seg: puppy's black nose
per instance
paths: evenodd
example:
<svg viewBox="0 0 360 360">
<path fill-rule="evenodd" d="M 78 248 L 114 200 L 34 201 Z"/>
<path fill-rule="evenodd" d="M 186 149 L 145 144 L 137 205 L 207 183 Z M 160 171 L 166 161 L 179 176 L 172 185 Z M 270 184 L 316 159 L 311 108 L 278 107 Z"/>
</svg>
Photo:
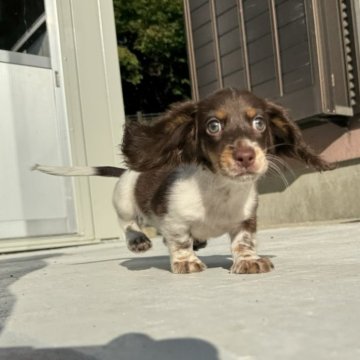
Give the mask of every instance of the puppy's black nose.
<svg viewBox="0 0 360 360">
<path fill-rule="evenodd" d="M 242 167 L 247 168 L 251 166 L 255 161 L 256 154 L 253 148 L 248 146 L 241 146 L 236 149 L 234 153 L 234 157 L 235 161 L 239 163 Z"/>
</svg>

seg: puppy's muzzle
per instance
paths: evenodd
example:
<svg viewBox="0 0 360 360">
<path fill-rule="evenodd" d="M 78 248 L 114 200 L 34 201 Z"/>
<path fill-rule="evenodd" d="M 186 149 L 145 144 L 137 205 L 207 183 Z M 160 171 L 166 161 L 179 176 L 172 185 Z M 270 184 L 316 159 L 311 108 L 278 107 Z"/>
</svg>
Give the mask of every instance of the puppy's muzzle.
<svg viewBox="0 0 360 360">
<path fill-rule="evenodd" d="M 238 147 L 234 150 L 234 152 L 233 157 L 237 165 L 241 168 L 246 169 L 246 170 L 250 168 L 254 165 L 256 158 L 256 154 L 254 148 L 250 146 L 242 145 Z"/>
<path fill-rule="evenodd" d="M 231 177 L 241 177 L 245 175 L 255 176 L 259 176 L 265 173 L 268 167 L 266 157 L 264 152 L 257 143 L 253 143 L 247 140 L 242 140 L 234 143 L 234 144 L 226 146 L 220 155 L 219 164 L 220 171 L 224 174 Z"/>
</svg>

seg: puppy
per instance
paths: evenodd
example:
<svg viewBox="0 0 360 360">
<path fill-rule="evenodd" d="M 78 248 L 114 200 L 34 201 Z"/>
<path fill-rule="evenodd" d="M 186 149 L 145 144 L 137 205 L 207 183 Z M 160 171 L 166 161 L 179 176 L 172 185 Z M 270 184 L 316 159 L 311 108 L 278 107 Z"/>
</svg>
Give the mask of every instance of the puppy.
<svg viewBox="0 0 360 360">
<path fill-rule="evenodd" d="M 125 231 L 128 248 L 135 252 L 144 252 L 152 247 L 151 241 L 141 230 L 142 226 L 150 225 L 155 227 L 163 237 L 170 254 L 171 270 L 175 273 L 191 273 L 203 271 L 207 266 L 197 257 L 195 251 L 206 245 L 207 239 L 228 233 L 230 237 L 233 262 L 230 273 L 243 274 L 269 272 L 274 266 L 268 258 L 258 256 L 255 248 L 256 214 L 258 201 L 257 182 L 269 170 L 277 168 L 276 161 L 284 157 L 295 158 L 320 171 L 330 169 L 331 165 L 320 158 L 306 145 L 299 129 L 281 106 L 259 98 L 249 92 L 235 89 L 223 89 L 198 102 L 188 101 L 175 105 L 151 126 L 135 122 L 129 123 L 125 128 L 122 150 L 130 170 L 108 167 L 82 168 L 60 168 L 36 166 L 37 170 L 56 175 L 87 175 L 120 176 L 114 191 L 113 201 L 121 225 Z"/>
</svg>

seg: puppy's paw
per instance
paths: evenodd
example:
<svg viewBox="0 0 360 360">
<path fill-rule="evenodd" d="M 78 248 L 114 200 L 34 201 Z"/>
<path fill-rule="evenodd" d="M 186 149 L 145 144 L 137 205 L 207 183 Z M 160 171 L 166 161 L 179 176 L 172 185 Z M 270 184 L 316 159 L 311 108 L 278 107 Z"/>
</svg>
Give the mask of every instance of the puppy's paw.
<svg viewBox="0 0 360 360">
<path fill-rule="evenodd" d="M 206 247 L 207 245 L 207 241 L 205 241 L 207 240 L 203 241 L 197 239 L 194 239 L 193 242 L 193 249 L 194 251 L 198 251 L 198 250 Z"/>
<path fill-rule="evenodd" d="M 135 253 L 139 253 L 144 252 L 148 250 L 152 247 L 152 243 L 150 239 L 144 234 L 140 232 L 138 232 L 135 237 L 133 236 L 129 239 L 127 239 L 127 246 L 129 250 Z"/>
<path fill-rule="evenodd" d="M 253 259 L 249 259 L 239 258 L 235 260 L 230 270 L 231 273 L 240 274 L 248 274 L 263 273 L 270 272 L 274 267 L 274 266 L 270 260 L 269 258 L 263 257 L 264 258 Z"/>
<path fill-rule="evenodd" d="M 194 273 L 203 271 L 206 269 L 206 265 L 198 259 L 193 259 L 195 260 L 183 260 L 179 261 L 177 260 L 173 262 L 171 267 L 173 273 L 179 274 Z"/>
</svg>

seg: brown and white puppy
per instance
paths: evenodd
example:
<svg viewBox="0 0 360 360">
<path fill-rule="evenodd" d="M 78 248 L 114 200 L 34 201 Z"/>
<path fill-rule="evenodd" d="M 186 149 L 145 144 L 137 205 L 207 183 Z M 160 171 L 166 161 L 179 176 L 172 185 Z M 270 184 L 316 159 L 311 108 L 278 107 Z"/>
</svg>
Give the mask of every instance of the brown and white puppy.
<svg viewBox="0 0 360 360">
<path fill-rule="evenodd" d="M 151 248 L 151 240 L 140 230 L 143 225 L 155 226 L 162 235 L 170 253 L 171 268 L 174 273 L 189 273 L 203 271 L 206 267 L 193 251 L 205 246 L 207 239 L 229 233 L 233 260 L 231 273 L 260 273 L 270 271 L 273 265 L 269 259 L 257 255 L 255 245 L 257 197 L 257 181 L 275 164 L 274 159 L 284 156 L 297 159 L 318 170 L 328 170 L 331 166 L 315 154 L 305 143 L 298 127 L 289 117 L 286 111 L 280 106 L 257 97 L 250 92 L 233 89 L 223 89 L 198 102 L 189 101 L 176 104 L 151 126 L 134 122 L 126 125 L 122 148 L 129 170 L 108 167 L 88 168 L 58 168 L 37 166 L 37 170 L 58 175 L 101 175 L 120 176 L 114 192 L 113 202 L 121 225 L 125 231 L 128 248 L 135 252 L 142 252 Z"/>
</svg>

